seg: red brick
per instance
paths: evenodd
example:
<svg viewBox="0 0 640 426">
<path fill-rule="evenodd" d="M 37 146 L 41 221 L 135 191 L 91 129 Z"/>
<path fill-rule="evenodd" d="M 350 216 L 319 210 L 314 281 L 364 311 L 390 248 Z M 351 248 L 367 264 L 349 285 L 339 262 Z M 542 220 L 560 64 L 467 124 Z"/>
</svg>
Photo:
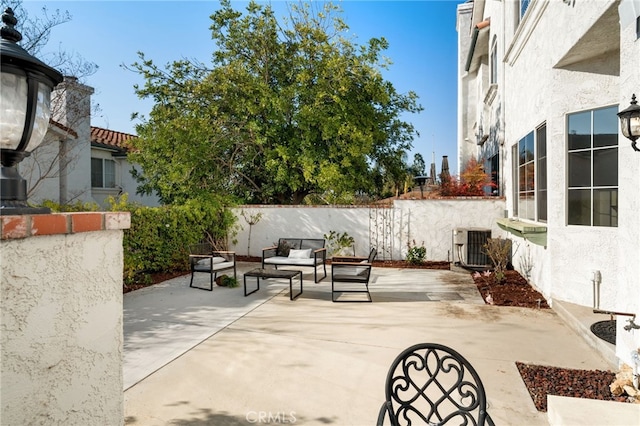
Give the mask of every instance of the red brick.
<svg viewBox="0 0 640 426">
<path fill-rule="evenodd" d="M 72 233 L 84 232 L 97 231 L 103 230 L 103 214 L 98 212 L 93 212 L 91 213 L 76 213 L 70 214 L 72 225 Z"/>
<path fill-rule="evenodd" d="M 0 237 L 3 239 L 13 239 L 26 238 L 28 235 L 28 216 L 6 216 L 1 219 L 2 232 Z"/>
<path fill-rule="evenodd" d="M 31 235 L 35 236 L 38 235 L 44 235 L 65 234 L 69 232 L 67 216 L 62 214 L 44 214 L 42 215 L 35 215 L 31 216 L 32 223 L 31 230 Z"/>
</svg>

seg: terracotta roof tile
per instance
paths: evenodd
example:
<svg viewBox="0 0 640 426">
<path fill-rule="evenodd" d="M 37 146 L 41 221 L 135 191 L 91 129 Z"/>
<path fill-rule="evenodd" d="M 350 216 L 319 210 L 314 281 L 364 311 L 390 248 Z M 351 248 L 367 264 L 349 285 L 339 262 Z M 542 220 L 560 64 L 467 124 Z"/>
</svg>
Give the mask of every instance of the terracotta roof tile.
<svg viewBox="0 0 640 426">
<path fill-rule="evenodd" d="M 91 143 L 106 147 L 108 147 L 126 151 L 131 148 L 129 141 L 137 137 L 138 136 L 93 126 L 91 126 Z"/>
<path fill-rule="evenodd" d="M 49 121 L 49 125 L 57 128 L 67 133 L 75 138 L 79 137 L 78 136 L 77 132 L 76 132 L 72 129 L 58 122 L 51 119 Z"/>
</svg>

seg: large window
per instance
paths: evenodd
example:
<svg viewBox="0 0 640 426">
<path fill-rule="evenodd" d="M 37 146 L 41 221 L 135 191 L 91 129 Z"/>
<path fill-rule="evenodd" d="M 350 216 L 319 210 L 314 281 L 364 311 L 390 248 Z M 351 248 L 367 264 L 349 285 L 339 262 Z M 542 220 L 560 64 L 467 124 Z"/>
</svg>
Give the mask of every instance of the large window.
<svg viewBox="0 0 640 426">
<path fill-rule="evenodd" d="M 115 161 L 109 159 L 93 158 L 91 160 L 91 186 L 95 188 L 115 188 L 116 185 L 115 180 Z"/>
<path fill-rule="evenodd" d="M 568 133 L 567 137 L 568 149 L 568 213 L 567 224 L 572 225 L 601 226 L 618 227 L 618 126 L 617 107 L 608 107 L 568 115 Z"/>
<path fill-rule="evenodd" d="M 547 173 L 546 150 L 546 125 L 542 125 L 522 138 L 513 148 L 514 162 L 514 194 L 515 198 L 514 209 L 514 215 L 524 219 L 534 220 L 543 222 L 547 222 Z"/>
</svg>

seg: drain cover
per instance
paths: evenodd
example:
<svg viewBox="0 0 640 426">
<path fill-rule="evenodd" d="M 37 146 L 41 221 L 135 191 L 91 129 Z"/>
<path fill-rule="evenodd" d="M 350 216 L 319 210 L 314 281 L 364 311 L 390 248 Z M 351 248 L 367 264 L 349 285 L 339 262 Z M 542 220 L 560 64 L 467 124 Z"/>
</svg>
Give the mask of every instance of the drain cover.
<svg viewBox="0 0 640 426">
<path fill-rule="evenodd" d="M 606 320 L 597 322 L 591 325 L 590 329 L 595 335 L 601 339 L 606 341 L 611 344 L 615 345 L 616 335 L 616 320 Z"/>
</svg>

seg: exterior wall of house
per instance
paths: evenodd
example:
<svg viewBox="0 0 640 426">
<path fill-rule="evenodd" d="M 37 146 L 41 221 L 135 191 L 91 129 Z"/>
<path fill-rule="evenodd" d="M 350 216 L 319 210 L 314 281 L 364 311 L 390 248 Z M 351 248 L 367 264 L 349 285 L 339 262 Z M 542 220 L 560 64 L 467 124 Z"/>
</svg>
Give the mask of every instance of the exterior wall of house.
<svg viewBox="0 0 640 426">
<path fill-rule="evenodd" d="M 458 6 L 457 11 L 458 53 L 458 116 L 462 118 L 458 121 L 457 168 L 458 172 L 463 170 L 463 166 L 470 158 L 474 158 L 476 153 L 476 140 L 473 125 L 476 114 L 476 93 L 473 89 L 475 80 L 475 74 L 468 75 L 465 69 L 466 61 L 470 46 L 470 35 L 473 7 L 473 3 L 463 3 Z"/>
<path fill-rule="evenodd" d="M 608 52 L 605 57 L 588 60 L 578 72 L 568 68 L 554 68 L 557 62 L 570 51 L 612 3 L 602 1 L 582 2 L 571 8 L 562 3 L 544 2 L 532 3 L 521 28 L 512 42 L 510 53 L 506 57 L 505 104 L 519 106 L 505 110 L 506 131 L 505 136 L 509 170 L 517 159 L 511 158 L 511 147 L 520 139 L 540 125 L 546 122 L 548 158 L 547 172 L 548 182 L 548 249 L 538 252 L 543 258 L 533 260 L 548 265 L 553 273 L 540 275 L 541 281 L 533 282 L 546 296 L 583 305 L 590 305 L 593 299 L 590 284 L 592 270 L 600 270 L 603 278 L 600 297 L 602 308 L 614 308 L 616 296 L 617 254 L 617 243 L 619 228 L 574 226 L 566 226 L 566 114 L 579 111 L 618 104 L 618 79 L 615 73 L 618 52 Z M 506 194 L 513 194 L 513 185 L 517 182 L 508 182 Z M 512 214 L 514 200 L 512 196 L 507 204 Z M 559 31 L 561 22 L 563 31 Z"/>
<path fill-rule="evenodd" d="M 636 0 L 588 0 L 577 2 L 555 2 L 532 0 L 521 22 L 517 17 L 516 2 L 476 2 L 474 7 L 483 11 L 483 17 L 491 16 L 491 32 L 498 35 L 502 50 L 499 72 L 505 79 L 499 79 L 500 106 L 504 108 L 504 143 L 501 154 L 505 160 L 501 175 L 508 216 L 518 218 L 515 207 L 518 182 L 514 182 L 512 171 L 518 159 L 512 157 L 512 148 L 519 140 L 542 124 L 546 124 L 547 158 L 548 217 L 546 221 L 532 224 L 547 227 L 547 245 L 541 246 L 511 235 L 515 242 L 514 266 L 551 300 L 561 300 L 590 307 L 594 304 L 593 271 L 600 271 L 602 278 L 599 295 L 599 309 L 640 314 L 640 288 L 637 283 L 637 263 L 640 256 L 640 217 L 640 198 L 637 190 L 640 185 L 640 155 L 631 150 L 628 140 L 618 133 L 618 227 L 608 227 L 567 225 L 567 114 L 604 107 L 626 108 L 632 93 L 640 93 L 640 44 L 637 18 L 640 14 L 640 3 Z M 629 317 L 619 316 L 616 350 L 621 361 L 633 366 L 630 354 L 640 346 L 640 330 L 628 331 L 622 329 Z M 483 100 L 470 97 L 462 102 L 476 102 L 481 109 Z M 487 155 L 482 146 L 475 154 L 480 158 Z M 459 111 L 471 110 L 471 106 L 462 106 Z M 461 113 L 459 120 L 470 120 Z M 463 88 L 467 84 L 462 78 L 460 84 Z M 469 123 L 459 123 L 463 129 Z"/>
<path fill-rule="evenodd" d="M 292 237 L 321 238 L 333 231 L 340 234 L 345 233 L 354 238 L 356 255 L 366 257 L 371 247 L 376 247 L 379 253 L 378 259 L 397 260 L 404 259 L 408 249 L 407 244 L 415 240 L 417 245 L 424 245 L 427 250 L 427 260 L 440 261 L 458 261 L 454 258 L 453 231 L 458 228 L 472 228 L 491 229 L 493 237 L 506 237 L 505 233 L 496 226 L 495 219 L 504 215 L 504 200 L 499 198 L 461 198 L 433 200 L 397 200 L 391 207 L 367 206 L 363 207 L 339 206 L 245 206 L 235 209 L 239 224 L 242 228 L 237 235 L 237 242 L 230 247 L 240 255 L 261 256 L 261 250 L 278 242 L 278 238 Z M 261 213 L 261 218 L 256 224 L 250 227 L 242 214 L 248 219 Z M 248 252 L 249 232 L 251 230 L 250 247 Z"/>
<path fill-rule="evenodd" d="M 634 313 L 640 317 L 640 285 L 638 279 L 638 262 L 640 255 L 640 201 L 638 190 L 640 186 L 640 152 L 631 151 L 629 140 L 620 135 L 619 172 L 619 187 L 620 210 L 618 245 L 618 289 L 615 307 L 622 312 Z M 640 1 L 624 0 L 619 5 L 620 27 L 620 85 L 619 97 L 621 110 L 629 106 L 631 95 L 640 96 L 640 39 L 637 32 L 640 18 Z M 640 346 L 640 330 L 626 331 L 622 328 L 627 324 L 628 317 L 618 317 L 616 355 L 624 362 L 633 367 L 634 362 L 631 356 L 632 351 L 637 351 Z M 640 365 L 635 365 L 640 370 Z"/>
<path fill-rule="evenodd" d="M 61 124 L 77 132 L 77 138 L 71 138 L 64 141 L 61 147 L 61 155 L 65 158 L 62 162 L 68 165 L 63 172 L 66 176 L 60 195 L 62 203 L 77 201 L 88 202 L 93 201 L 91 194 L 91 154 L 90 139 L 91 99 L 94 89 L 80 83 L 74 78 L 66 77 L 64 81 L 58 85 L 52 94 L 52 118 Z"/>
<path fill-rule="evenodd" d="M 118 425 L 123 423 L 123 382 L 122 373 L 123 325 L 122 290 L 123 250 L 123 230 L 131 226 L 129 213 L 85 213 L 24 216 L 2 216 L 0 222 L 2 226 L 0 284 L 1 357 L 0 378 L 2 392 L 0 423 L 4 425 L 53 424 L 98 425 Z"/>
<path fill-rule="evenodd" d="M 18 167 L 23 178 L 27 180 L 28 200 L 33 203 L 40 203 L 45 200 L 51 200 L 61 204 L 77 202 L 92 202 L 90 187 L 90 99 L 93 89 L 79 83 L 74 78 L 67 78 L 53 90 L 51 103 L 52 119 L 75 132 L 77 137 L 68 134 L 54 126 L 50 126 L 41 145 L 32 152 L 30 156 L 21 162 Z"/>
<path fill-rule="evenodd" d="M 123 191 L 128 194 L 128 201 L 151 207 L 156 207 L 160 205 L 160 201 L 158 196 L 154 194 L 152 195 L 142 195 L 136 194 L 136 191 L 138 184 L 131 174 L 131 172 L 134 168 L 140 170 L 140 168 L 130 162 L 125 158 L 120 158 L 117 160 L 120 176 L 120 180 Z"/>
</svg>

